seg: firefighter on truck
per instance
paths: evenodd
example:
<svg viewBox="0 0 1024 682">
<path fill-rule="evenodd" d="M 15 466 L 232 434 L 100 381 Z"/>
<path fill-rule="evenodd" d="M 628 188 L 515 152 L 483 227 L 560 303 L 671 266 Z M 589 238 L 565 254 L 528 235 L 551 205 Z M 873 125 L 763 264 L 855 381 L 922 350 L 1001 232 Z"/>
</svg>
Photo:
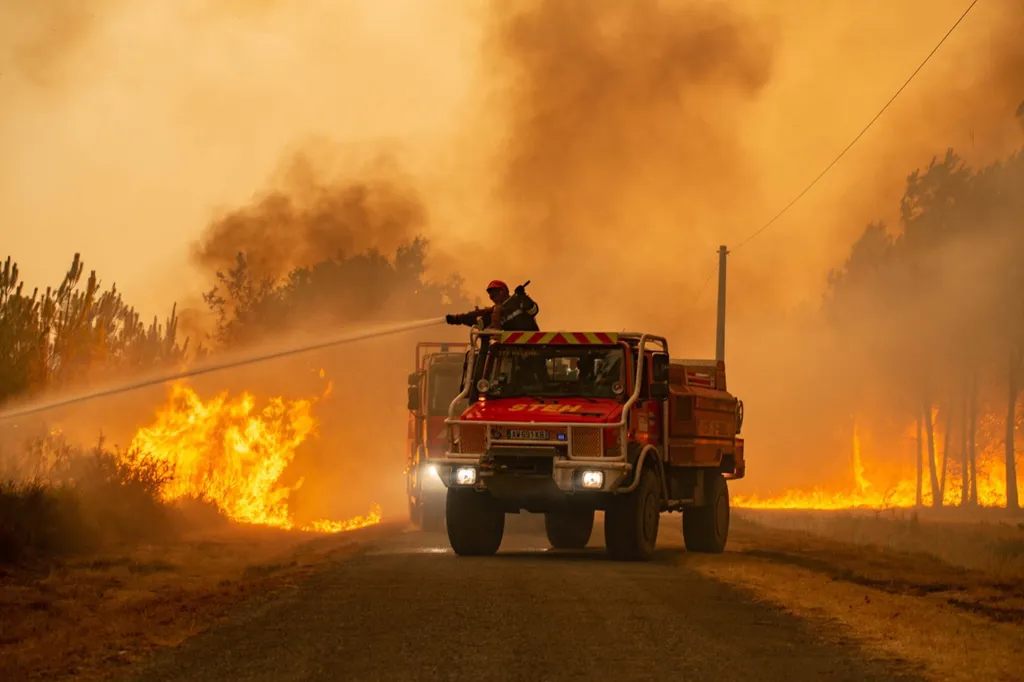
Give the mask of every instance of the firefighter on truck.
<svg viewBox="0 0 1024 682">
<path fill-rule="evenodd" d="M 540 307 L 526 294 L 525 289 L 529 281 L 515 288 L 514 295 L 510 296 L 507 284 L 500 280 L 492 280 L 487 287 L 487 293 L 493 304 L 490 308 L 478 309 L 467 313 L 446 315 L 446 322 L 451 325 L 463 325 L 481 330 L 488 329 L 504 331 L 540 331 L 536 319 Z M 522 370 L 531 376 L 540 377 L 545 370 L 543 359 L 527 359 Z"/>
<path fill-rule="evenodd" d="M 493 304 L 490 308 L 478 309 L 460 314 L 450 314 L 446 316 L 446 322 L 451 325 L 463 325 L 480 329 L 487 328 L 506 331 L 540 331 L 535 319 L 540 307 L 526 294 L 525 288 L 529 283 L 517 286 L 510 297 L 508 285 L 501 280 L 494 280 L 487 285 L 487 293 Z"/>
</svg>

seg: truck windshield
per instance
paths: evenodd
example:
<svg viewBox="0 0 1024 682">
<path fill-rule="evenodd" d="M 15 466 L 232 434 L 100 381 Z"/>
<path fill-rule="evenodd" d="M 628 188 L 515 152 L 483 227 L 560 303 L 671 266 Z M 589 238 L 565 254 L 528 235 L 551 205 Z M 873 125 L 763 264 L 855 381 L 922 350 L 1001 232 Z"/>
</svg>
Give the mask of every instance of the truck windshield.
<svg viewBox="0 0 1024 682">
<path fill-rule="evenodd" d="M 497 345 L 491 349 L 485 376 L 489 385 L 486 395 L 493 398 L 518 397 L 583 397 L 617 399 L 625 395 L 624 356 L 622 348 L 617 346 L 578 346 L 544 345 L 531 346 Z"/>
<path fill-rule="evenodd" d="M 451 402 L 461 392 L 462 374 L 461 360 L 458 364 L 448 363 L 437 365 L 430 369 L 428 380 L 428 416 L 447 416 Z M 456 408 L 456 414 L 460 413 L 469 405 L 465 398 Z"/>
</svg>

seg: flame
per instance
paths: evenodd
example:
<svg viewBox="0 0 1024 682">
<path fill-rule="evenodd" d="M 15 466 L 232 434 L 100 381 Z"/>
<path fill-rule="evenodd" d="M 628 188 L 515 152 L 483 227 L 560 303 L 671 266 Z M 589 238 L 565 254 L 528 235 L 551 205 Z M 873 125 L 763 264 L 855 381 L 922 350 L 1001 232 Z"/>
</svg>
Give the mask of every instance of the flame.
<svg viewBox="0 0 1024 682">
<path fill-rule="evenodd" d="M 287 401 L 280 397 L 270 399 L 262 410 L 255 411 L 256 401 L 248 392 L 230 401 L 226 392 L 205 402 L 191 389 L 180 383 L 172 385 L 169 403 L 157 413 L 154 423 L 136 432 L 129 451 L 135 453 L 136 459 L 125 460 L 133 465 L 158 464 L 166 467 L 172 475 L 160 490 L 165 502 L 195 496 L 213 502 L 224 515 L 237 522 L 273 526 L 278 528 L 330 533 L 355 529 L 379 523 L 382 517 L 379 505 L 375 505 L 368 515 L 340 521 L 322 519 L 297 528 L 288 505 L 289 495 L 301 486 L 302 480 L 291 486 L 281 485 L 280 480 L 300 445 L 315 433 L 316 422 L 311 412 L 316 399 Z M 329 383 L 325 395 L 332 389 Z"/>
<path fill-rule="evenodd" d="M 379 504 L 374 504 L 370 513 L 366 516 L 359 516 L 346 520 L 342 521 L 320 520 L 316 521 L 303 528 L 307 530 L 326 533 L 334 533 L 356 529 L 379 523 L 381 519 L 381 509 Z"/>
<path fill-rule="evenodd" d="M 856 422 L 855 421 L 853 431 L 853 444 L 852 461 L 853 471 L 858 492 L 862 494 L 866 492 L 870 489 L 871 485 L 864 475 L 864 468 L 861 456 L 861 446 L 859 434 Z"/>
<path fill-rule="evenodd" d="M 855 421 L 852 434 L 850 486 L 842 489 L 817 488 L 810 490 L 789 490 L 774 496 L 740 495 L 733 496 L 731 502 L 734 507 L 757 509 L 796 509 L 821 510 L 905 508 L 914 507 L 917 501 L 916 444 L 916 423 L 910 425 L 905 435 L 913 447 L 912 458 L 904 458 L 902 465 L 892 465 L 900 458 L 882 457 L 872 462 L 871 475 L 867 473 L 859 429 Z M 1006 506 L 1006 472 L 1002 439 L 1005 419 L 992 415 L 979 415 L 975 470 L 976 504 L 989 507 Z M 947 474 L 941 502 L 945 506 L 957 506 L 962 504 L 964 475 L 960 442 L 951 437 Z M 928 463 L 927 435 L 922 434 L 922 505 L 931 506 L 933 501 Z M 942 456 L 946 449 L 940 429 L 936 427 L 934 437 L 936 474 L 941 478 Z M 1017 455 L 1018 471 L 1021 457 Z M 933 423 L 938 424 L 933 412 Z"/>
</svg>

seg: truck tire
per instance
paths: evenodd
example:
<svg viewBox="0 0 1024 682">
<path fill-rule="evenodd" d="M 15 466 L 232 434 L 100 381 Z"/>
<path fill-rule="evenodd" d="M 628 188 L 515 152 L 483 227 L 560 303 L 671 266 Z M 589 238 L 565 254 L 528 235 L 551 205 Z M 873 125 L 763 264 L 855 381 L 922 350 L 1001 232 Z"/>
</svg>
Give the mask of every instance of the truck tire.
<svg viewBox="0 0 1024 682">
<path fill-rule="evenodd" d="M 659 526 L 662 502 L 657 474 L 651 468 L 645 468 L 640 474 L 640 481 L 636 488 L 629 494 L 614 500 L 605 513 L 605 541 L 608 554 L 613 559 L 631 561 L 646 561 L 651 559 L 654 554 Z"/>
<path fill-rule="evenodd" d="M 682 520 L 684 543 L 687 550 L 692 552 L 715 553 L 723 552 L 727 541 L 730 519 L 730 507 L 727 483 L 722 474 L 716 471 L 709 471 L 705 474 L 705 506 L 684 509 Z"/>
<path fill-rule="evenodd" d="M 592 534 L 594 519 L 594 511 L 589 509 L 577 510 L 573 510 L 548 513 L 544 514 L 544 524 L 547 537 L 552 547 L 556 549 L 582 549 L 586 547 Z"/>
<path fill-rule="evenodd" d="M 503 538 L 505 521 L 505 515 L 502 509 L 494 504 L 488 493 L 481 493 L 471 489 L 450 488 L 447 492 L 446 509 L 446 517 L 447 533 L 451 547 L 458 556 L 487 556 L 496 554 Z"/>
</svg>

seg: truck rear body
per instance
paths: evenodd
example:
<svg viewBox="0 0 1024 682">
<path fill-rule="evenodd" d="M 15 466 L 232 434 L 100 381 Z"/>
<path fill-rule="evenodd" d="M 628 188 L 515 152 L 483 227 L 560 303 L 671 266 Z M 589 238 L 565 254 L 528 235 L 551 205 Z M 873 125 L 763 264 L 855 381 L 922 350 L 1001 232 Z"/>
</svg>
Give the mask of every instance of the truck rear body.
<svg viewBox="0 0 1024 682">
<path fill-rule="evenodd" d="M 437 525 L 437 519 L 443 517 L 445 488 L 432 461 L 443 457 L 447 449 L 448 431 L 446 422 L 453 404 L 460 392 L 468 343 L 425 342 L 417 344 L 415 371 L 409 375 L 408 400 L 407 466 L 406 471 L 410 518 L 426 526 Z"/>
</svg>

